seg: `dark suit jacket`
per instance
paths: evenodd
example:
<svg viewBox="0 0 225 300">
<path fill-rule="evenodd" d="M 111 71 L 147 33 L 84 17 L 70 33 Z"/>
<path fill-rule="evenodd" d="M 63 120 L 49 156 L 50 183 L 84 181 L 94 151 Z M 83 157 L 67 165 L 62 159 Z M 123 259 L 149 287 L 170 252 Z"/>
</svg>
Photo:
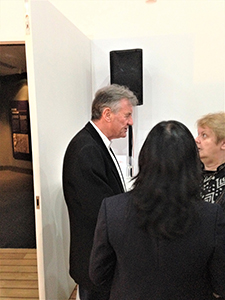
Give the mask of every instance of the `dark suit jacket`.
<svg viewBox="0 0 225 300">
<path fill-rule="evenodd" d="M 70 231 L 71 235 L 70 250 L 70 275 L 77 283 L 81 284 L 88 289 L 93 285 L 89 279 L 88 270 L 90 253 L 93 241 L 94 231 L 100 206 L 103 199 L 110 196 L 124 192 L 120 178 L 115 165 L 104 143 L 99 135 L 89 121 L 84 128 L 73 138 L 69 144 L 65 154 L 63 166 L 63 187 L 65 199 L 68 209 L 70 221 Z"/>
<path fill-rule="evenodd" d="M 99 214 L 91 257 L 90 264 L 90 277 L 96 285 L 112 281 L 110 300 L 205 300 L 212 299 L 213 291 L 225 297 L 225 216 L 220 206 L 216 204 L 201 202 L 195 205 L 200 215 L 200 224 L 196 225 L 191 232 L 182 237 L 171 241 L 163 239 L 154 238 L 137 227 L 136 213 L 130 197 L 129 193 L 124 194 L 104 199 Z"/>
</svg>

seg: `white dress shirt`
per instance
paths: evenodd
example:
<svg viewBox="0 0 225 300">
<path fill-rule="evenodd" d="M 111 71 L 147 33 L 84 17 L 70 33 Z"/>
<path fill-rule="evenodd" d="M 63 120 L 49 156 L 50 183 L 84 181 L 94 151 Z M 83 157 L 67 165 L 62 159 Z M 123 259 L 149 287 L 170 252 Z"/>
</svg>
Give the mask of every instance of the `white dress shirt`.
<svg viewBox="0 0 225 300">
<path fill-rule="evenodd" d="M 111 145 L 112 143 L 102 132 L 91 120 L 90 122 L 92 125 L 96 130 L 99 134 L 103 141 L 111 156 L 113 160 L 118 172 L 122 183 L 124 188 L 124 191 L 128 191 L 127 190 L 124 178 L 118 160 L 116 158 L 115 154 L 113 154 L 113 150 L 111 149 Z"/>
</svg>

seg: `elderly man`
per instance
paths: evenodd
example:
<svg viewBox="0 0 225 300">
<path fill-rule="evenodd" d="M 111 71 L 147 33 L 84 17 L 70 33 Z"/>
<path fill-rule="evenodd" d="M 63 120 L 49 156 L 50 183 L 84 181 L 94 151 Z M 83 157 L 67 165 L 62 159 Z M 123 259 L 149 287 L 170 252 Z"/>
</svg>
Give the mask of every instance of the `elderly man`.
<svg viewBox="0 0 225 300">
<path fill-rule="evenodd" d="M 70 274 L 74 281 L 79 284 L 79 292 L 81 300 L 107 300 L 109 296 L 108 287 L 104 287 L 100 289 L 94 286 L 90 280 L 88 275 L 89 261 L 97 218 L 101 203 L 104 198 L 124 192 L 126 188 L 121 171 L 110 146 L 113 139 L 122 138 L 126 137 L 128 127 L 133 124 L 132 114 L 133 108 L 138 102 L 136 97 L 130 90 L 123 86 L 115 85 L 110 85 L 98 90 L 92 104 L 92 118 L 81 131 L 76 134 L 69 144 L 64 157 L 63 174 L 63 187 L 65 199 L 69 211 L 71 240 L 70 247 Z"/>
</svg>

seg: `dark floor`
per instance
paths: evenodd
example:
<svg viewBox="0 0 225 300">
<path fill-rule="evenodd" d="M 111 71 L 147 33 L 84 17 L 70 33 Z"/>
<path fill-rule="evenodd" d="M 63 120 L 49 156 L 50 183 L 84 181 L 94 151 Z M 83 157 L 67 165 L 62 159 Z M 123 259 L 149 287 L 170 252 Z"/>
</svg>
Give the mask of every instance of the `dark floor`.
<svg viewBox="0 0 225 300">
<path fill-rule="evenodd" d="M 35 220 L 34 203 L 33 180 L 33 176 L 30 174 L 21 173 L 8 170 L 1 170 L 0 173 L 0 248 L 36 248 L 35 235 Z"/>
</svg>

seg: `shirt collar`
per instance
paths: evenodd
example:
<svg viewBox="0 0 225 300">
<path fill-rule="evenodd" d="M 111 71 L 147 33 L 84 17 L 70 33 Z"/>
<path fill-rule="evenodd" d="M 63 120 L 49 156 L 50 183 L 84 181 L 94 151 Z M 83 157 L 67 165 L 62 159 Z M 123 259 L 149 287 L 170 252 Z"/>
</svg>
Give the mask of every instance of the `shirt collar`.
<svg viewBox="0 0 225 300">
<path fill-rule="evenodd" d="M 105 136 L 99 128 L 95 125 L 93 121 L 90 121 L 90 122 L 92 125 L 96 130 L 102 139 L 104 143 L 109 150 L 110 147 L 112 142 Z"/>
</svg>

